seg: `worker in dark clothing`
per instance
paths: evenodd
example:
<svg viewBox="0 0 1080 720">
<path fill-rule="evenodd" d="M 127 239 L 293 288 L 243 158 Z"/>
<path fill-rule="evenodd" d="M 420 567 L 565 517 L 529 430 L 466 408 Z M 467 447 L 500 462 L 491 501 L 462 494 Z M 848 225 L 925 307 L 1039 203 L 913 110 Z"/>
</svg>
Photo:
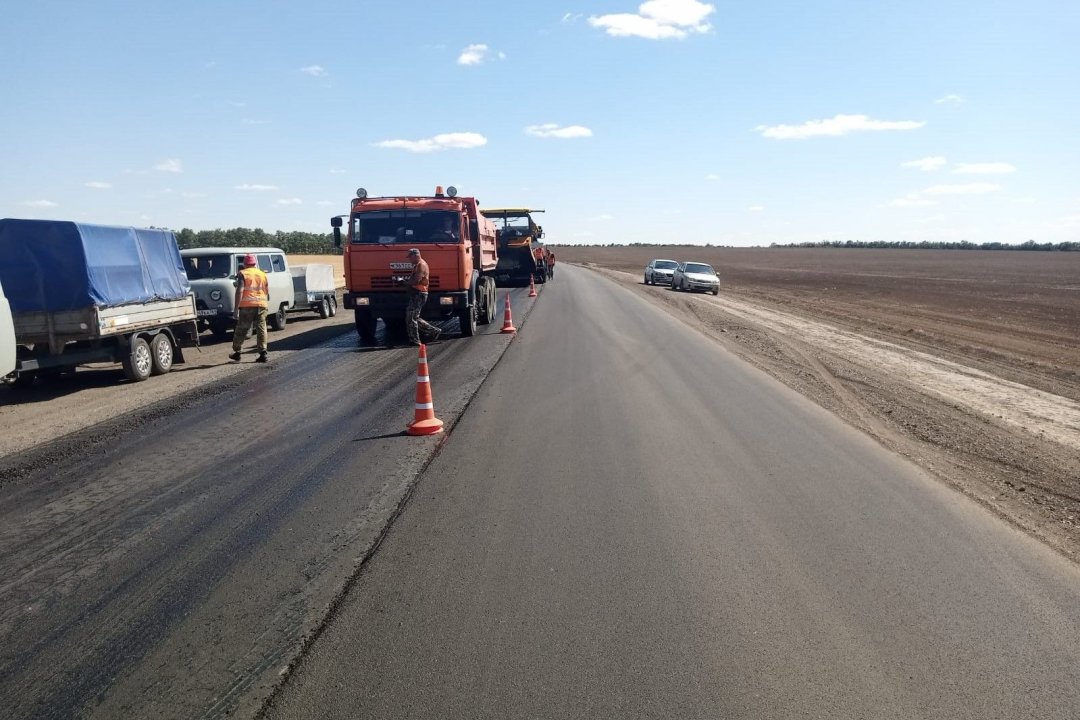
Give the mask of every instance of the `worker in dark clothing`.
<svg viewBox="0 0 1080 720">
<path fill-rule="evenodd" d="M 408 281 L 409 300 L 406 312 L 406 329 L 410 344 L 419 346 L 421 332 L 428 338 L 428 342 L 438 339 L 441 334 L 441 330 L 419 317 L 428 298 L 430 272 L 426 261 L 421 257 L 420 250 L 412 247 L 408 252 L 408 258 L 414 265 L 412 273 Z"/>
</svg>

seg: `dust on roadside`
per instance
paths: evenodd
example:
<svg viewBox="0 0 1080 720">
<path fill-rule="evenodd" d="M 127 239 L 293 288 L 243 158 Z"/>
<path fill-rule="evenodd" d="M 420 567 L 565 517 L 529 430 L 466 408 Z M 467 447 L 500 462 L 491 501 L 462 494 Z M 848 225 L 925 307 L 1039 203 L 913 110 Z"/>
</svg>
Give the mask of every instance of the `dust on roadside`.
<svg viewBox="0 0 1080 720">
<path fill-rule="evenodd" d="M 883 344 L 880 331 L 871 336 L 835 326 L 847 342 L 837 342 L 817 317 L 784 303 L 781 310 L 759 296 L 737 298 L 690 295 L 643 285 L 638 276 L 586 263 L 587 267 L 628 288 L 721 343 L 726 348 L 878 440 L 884 446 L 910 459 L 931 474 L 1076 561 L 1080 561 L 1080 427 L 1075 424 L 1080 413 L 1072 385 L 1056 396 L 1059 383 L 1052 377 L 1040 377 L 1039 390 L 977 369 L 954 352 L 930 353 L 924 342 L 913 347 L 901 336 Z M 1021 363 L 1011 375 L 1017 379 L 1031 374 L 1031 368 Z"/>
</svg>

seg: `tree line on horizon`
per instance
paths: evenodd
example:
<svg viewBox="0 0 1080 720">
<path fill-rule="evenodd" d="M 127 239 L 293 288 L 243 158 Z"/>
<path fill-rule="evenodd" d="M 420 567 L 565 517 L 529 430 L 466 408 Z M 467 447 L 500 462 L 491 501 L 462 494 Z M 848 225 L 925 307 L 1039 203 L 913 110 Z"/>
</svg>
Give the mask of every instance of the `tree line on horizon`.
<svg viewBox="0 0 1080 720">
<path fill-rule="evenodd" d="M 189 228 L 183 228 L 175 233 L 179 248 L 184 249 L 200 247 L 273 247 L 282 249 L 287 254 L 315 254 L 341 255 L 341 249 L 335 246 L 332 233 L 321 234 L 297 231 L 278 231 L 271 233 L 258 228 L 254 229 L 238 227 L 230 229 L 220 229 L 196 231 Z"/>
</svg>

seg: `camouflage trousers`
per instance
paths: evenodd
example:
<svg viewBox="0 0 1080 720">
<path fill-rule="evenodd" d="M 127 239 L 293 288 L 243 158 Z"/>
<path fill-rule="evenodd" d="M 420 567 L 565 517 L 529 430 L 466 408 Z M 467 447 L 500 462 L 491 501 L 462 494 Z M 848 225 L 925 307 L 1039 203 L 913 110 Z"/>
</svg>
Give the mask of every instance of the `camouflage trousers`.
<svg viewBox="0 0 1080 720">
<path fill-rule="evenodd" d="M 410 291 L 405 321 L 407 336 L 411 342 L 419 342 L 421 333 L 427 338 L 437 337 L 440 333 L 438 328 L 419 317 L 429 295 L 425 292 L 416 292 Z"/>
<path fill-rule="evenodd" d="M 267 316 L 268 312 L 266 308 L 245 307 L 238 309 L 236 326 L 233 334 L 232 348 L 234 352 L 239 352 L 253 324 L 256 334 L 258 350 L 262 352 L 267 352 Z"/>
</svg>

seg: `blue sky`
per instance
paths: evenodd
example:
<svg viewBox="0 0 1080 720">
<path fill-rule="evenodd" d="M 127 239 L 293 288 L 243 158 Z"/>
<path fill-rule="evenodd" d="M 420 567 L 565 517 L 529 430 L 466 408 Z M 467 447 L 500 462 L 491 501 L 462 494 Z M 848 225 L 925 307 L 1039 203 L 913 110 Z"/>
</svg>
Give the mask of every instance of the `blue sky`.
<svg viewBox="0 0 1080 720">
<path fill-rule="evenodd" d="M 4 92 L 0 115 L 0 216 L 204 229 L 241 226 L 324 232 L 360 185 L 375 195 L 429 194 L 436 184 L 455 185 L 487 206 L 539 206 L 550 243 L 677 242 L 747 245 L 826 240 L 1080 241 L 1080 2 L 864 2 L 847 1 L 730 3 L 671 0 L 549 3 L 361 1 L 120 2 L 35 0 L 6 6 L 0 32 Z"/>
</svg>

